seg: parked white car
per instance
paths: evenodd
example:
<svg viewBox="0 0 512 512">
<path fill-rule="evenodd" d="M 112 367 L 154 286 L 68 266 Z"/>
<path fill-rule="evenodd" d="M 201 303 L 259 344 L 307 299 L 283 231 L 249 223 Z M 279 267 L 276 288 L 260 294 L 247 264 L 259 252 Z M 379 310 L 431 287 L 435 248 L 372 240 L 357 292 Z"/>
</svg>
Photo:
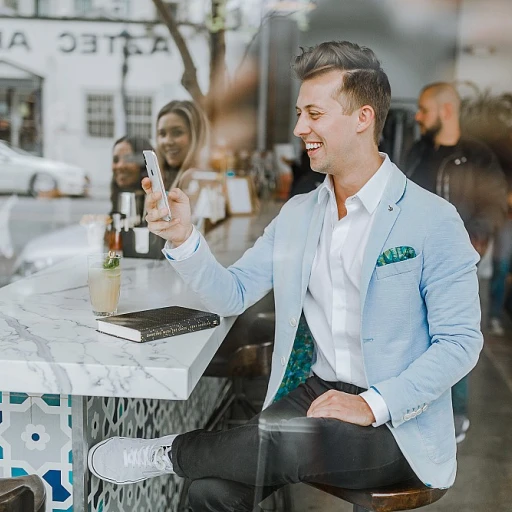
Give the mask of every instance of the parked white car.
<svg viewBox="0 0 512 512">
<path fill-rule="evenodd" d="M 61 195 L 82 196 L 87 195 L 90 181 L 85 171 L 79 167 L 69 164 L 35 156 L 18 148 L 11 146 L 6 141 L 0 141 L 0 192 L 29 194 L 33 196 L 56 191 Z"/>
</svg>

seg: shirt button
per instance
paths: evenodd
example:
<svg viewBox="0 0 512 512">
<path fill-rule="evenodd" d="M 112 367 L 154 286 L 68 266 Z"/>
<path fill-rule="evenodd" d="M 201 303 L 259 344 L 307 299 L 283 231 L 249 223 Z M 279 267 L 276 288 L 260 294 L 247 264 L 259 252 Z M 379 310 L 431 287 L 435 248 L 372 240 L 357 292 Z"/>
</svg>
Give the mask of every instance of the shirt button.
<svg viewBox="0 0 512 512">
<path fill-rule="evenodd" d="M 282 366 L 285 366 L 286 362 L 286 359 L 283 355 L 280 360 Z"/>
<path fill-rule="evenodd" d="M 290 325 L 293 327 L 295 327 L 297 325 L 297 321 L 295 317 L 291 317 L 289 321 Z"/>
</svg>

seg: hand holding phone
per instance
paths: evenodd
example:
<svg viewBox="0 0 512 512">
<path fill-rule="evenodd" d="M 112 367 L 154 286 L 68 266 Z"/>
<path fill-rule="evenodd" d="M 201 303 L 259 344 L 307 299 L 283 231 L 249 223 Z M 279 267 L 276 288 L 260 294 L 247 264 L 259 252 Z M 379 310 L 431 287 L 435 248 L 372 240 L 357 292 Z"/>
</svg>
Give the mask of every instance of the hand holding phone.
<svg viewBox="0 0 512 512">
<path fill-rule="evenodd" d="M 160 170 L 157 157 L 154 151 L 148 150 L 144 150 L 143 154 L 149 178 L 151 182 L 153 192 L 161 192 L 161 198 L 158 203 L 158 209 L 166 209 L 170 213 L 162 217 L 163 220 L 170 221 L 171 219 L 171 211 L 169 207 L 167 195 L 164 185 L 161 170 Z"/>
</svg>

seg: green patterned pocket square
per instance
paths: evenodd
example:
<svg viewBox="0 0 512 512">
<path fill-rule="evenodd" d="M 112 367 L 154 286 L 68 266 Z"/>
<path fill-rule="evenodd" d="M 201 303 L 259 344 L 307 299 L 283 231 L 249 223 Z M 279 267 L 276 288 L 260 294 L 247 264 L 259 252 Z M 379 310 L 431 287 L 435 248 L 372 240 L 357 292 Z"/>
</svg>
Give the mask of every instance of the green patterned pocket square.
<svg viewBox="0 0 512 512">
<path fill-rule="evenodd" d="M 388 264 L 402 261 L 416 257 L 416 253 L 413 247 L 405 246 L 400 246 L 398 247 L 392 248 L 385 251 L 380 255 L 377 261 L 377 266 L 383 266 Z"/>
</svg>

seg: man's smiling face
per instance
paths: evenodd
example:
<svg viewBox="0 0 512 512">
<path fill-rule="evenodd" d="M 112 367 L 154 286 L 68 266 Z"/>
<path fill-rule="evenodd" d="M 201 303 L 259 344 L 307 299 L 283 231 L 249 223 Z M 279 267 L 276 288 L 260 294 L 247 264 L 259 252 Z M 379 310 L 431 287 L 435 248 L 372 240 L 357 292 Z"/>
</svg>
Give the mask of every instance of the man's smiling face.
<svg viewBox="0 0 512 512">
<path fill-rule="evenodd" d="M 345 163 L 354 147 L 358 120 L 358 108 L 351 114 L 346 114 L 347 109 L 342 105 L 347 103 L 343 93 L 336 98 L 336 93 L 342 83 L 343 71 L 333 70 L 305 80 L 301 85 L 296 106 L 298 120 L 293 133 L 304 141 L 310 160 L 311 169 L 326 174 L 337 174 L 337 169 Z"/>
</svg>

